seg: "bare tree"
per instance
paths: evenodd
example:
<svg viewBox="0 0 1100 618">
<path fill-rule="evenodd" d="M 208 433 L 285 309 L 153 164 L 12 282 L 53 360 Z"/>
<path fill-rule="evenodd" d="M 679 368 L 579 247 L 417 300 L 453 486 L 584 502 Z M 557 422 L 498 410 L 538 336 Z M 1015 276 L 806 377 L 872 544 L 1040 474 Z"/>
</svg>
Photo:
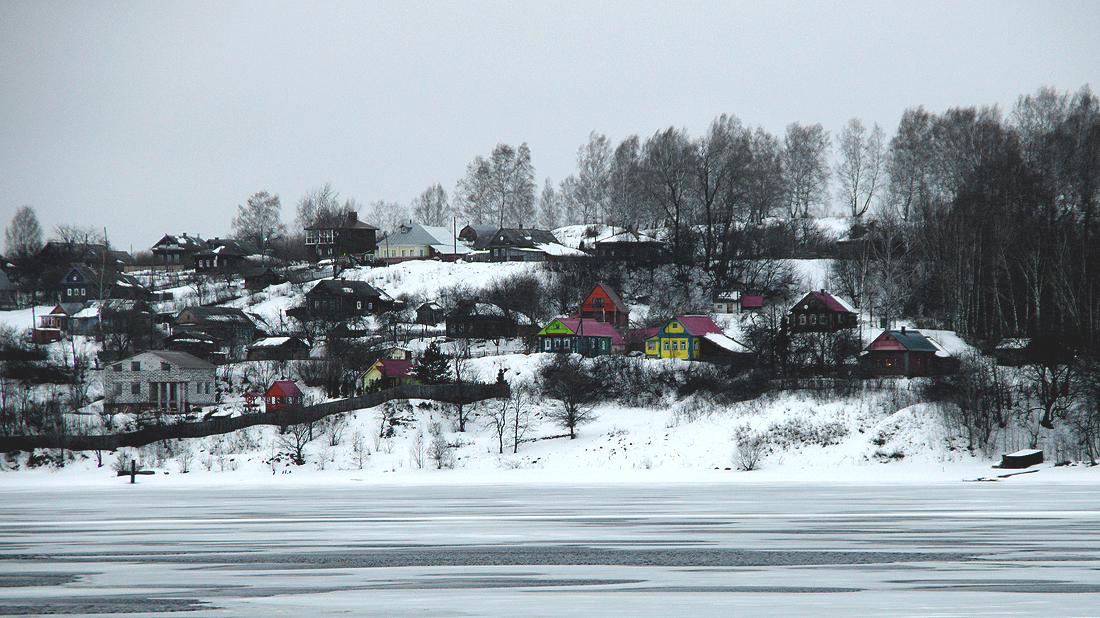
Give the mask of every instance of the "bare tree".
<svg viewBox="0 0 1100 618">
<path fill-rule="evenodd" d="M 612 156 L 611 144 L 606 137 L 593 131 L 589 136 L 589 141 L 578 149 L 577 158 L 577 174 L 569 185 L 570 193 L 567 199 L 575 205 L 579 220 L 574 223 L 588 224 L 596 222 L 606 217 L 610 196 L 610 183 Z"/>
<path fill-rule="evenodd" d="M 546 397 L 559 401 L 561 406 L 555 408 L 547 414 L 548 418 L 569 430 L 570 438 L 575 439 L 577 426 L 596 420 L 593 409 L 598 391 L 598 384 L 590 369 L 582 360 L 579 355 L 565 354 L 556 354 L 539 368 L 538 376 L 542 394 Z"/>
<path fill-rule="evenodd" d="M 881 188 L 885 162 L 885 136 L 881 127 L 876 123 L 869 136 L 861 120 L 852 117 L 843 130 L 840 137 L 840 157 L 836 172 L 841 185 L 839 197 L 853 218 L 860 217 L 868 211 Z"/>
<path fill-rule="evenodd" d="M 409 211 L 405 206 L 395 202 L 387 202 L 383 200 L 377 200 L 369 205 L 366 220 L 375 221 L 377 225 L 383 234 L 388 235 L 396 232 L 400 226 L 410 220 Z"/>
<path fill-rule="evenodd" d="M 413 202 L 412 209 L 414 218 L 420 223 L 429 226 L 444 226 L 450 223 L 451 214 L 452 210 L 446 193 L 441 184 L 437 183 L 427 189 Z"/>
<path fill-rule="evenodd" d="M 829 158 L 831 141 L 828 133 L 820 123 L 808 126 L 794 123 L 788 124 L 783 153 L 783 168 L 787 193 L 787 213 L 790 219 L 809 217 L 827 202 L 830 173 Z"/>
<path fill-rule="evenodd" d="M 478 156 L 467 168 L 467 175 L 458 182 L 455 194 L 455 203 L 459 210 L 473 223 L 492 223 L 502 227 L 515 227 L 526 224 L 530 226 L 535 220 L 535 192 L 534 169 L 531 163 L 529 148 L 525 142 L 515 149 L 502 142 L 495 147 L 489 159 Z"/>
<path fill-rule="evenodd" d="M 546 178 L 539 202 L 538 222 L 541 228 L 552 230 L 560 226 L 561 222 L 561 199 L 550 178 Z"/>
<path fill-rule="evenodd" d="M 33 208 L 25 205 L 17 210 L 9 226 L 5 231 L 5 245 L 8 258 L 16 263 L 33 257 L 42 248 L 42 231 Z"/>
<path fill-rule="evenodd" d="M 246 205 L 238 205 L 237 215 L 231 223 L 235 238 L 250 242 L 260 250 L 262 255 L 266 254 L 267 246 L 285 235 L 286 225 L 281 222 L 281 204 L 278 195 L 271 195 L 265 191 L 259 191 L 248 198 Z"/>
<path fill-rule="evenodd" d="M 296 205 L 297 215 L 297 226 L 301 229 L 323 223 L 333 222 L 346 215 L 354 207 L 354 202 L 350 200 L 343 205 L 339 204 L 339 194 L 333 188 L 330 182 L 326 182 L 325 184 L 310 191 L 301 197 Z"/>
<path fill-rule="evenodd" d="M 305 446 L 312 440 L 313 436 L 312 422 L 288 426 L 281 428 L 277 443 L 279 447 L 287 451 L 296 465 L 300 466 L 305 464 L 304 451 Z"/>
</svg>

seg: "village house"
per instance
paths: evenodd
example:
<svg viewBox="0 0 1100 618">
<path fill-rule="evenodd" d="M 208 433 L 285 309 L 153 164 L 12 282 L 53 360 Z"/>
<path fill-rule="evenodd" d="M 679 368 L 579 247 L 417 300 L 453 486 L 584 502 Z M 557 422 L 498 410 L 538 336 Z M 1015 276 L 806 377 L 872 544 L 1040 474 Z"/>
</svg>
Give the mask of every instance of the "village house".
<svg viewBox="0 0 1100 618">
<path fill-rule="evenodd" d="M 451 261 L 469 255 L 473 251 L 464 243 L 460 242 L 451 230 L 445 227 L 427 226 L 411 222 L 400 226 L 397 232 L 383 239 L 378 247 L 377 257 L 389 264 L 412 260 L 440 259 L 444 261 Z"/>
<path fill-rule="evenodd" d="M 98 269 L 81 264 L 75 264 L 62 279 L 59 302 L 64 303 L 106 299 L 152 300 L 152 293 L 132 276 L 109 270 Z"/>
<path fill-rule="evenodd" d="M 355 318 L 384 312 L 393 308 L 394 302 L 392 298 L 363 281 L 327 279 L 318 282 L 306 295 L 306 314 L 310 317 L 319 317 L 337 319 Z"/>
<path fill-rule="evenodd" d="M 920 332 L 903 327 L 899 330 L 887 330 L 882 333 L 866 347 L 860 359 L 861 368 L 867 375 L 915 377 L 931 375 L 943 371 L 945 362 L 950 356 L 944 349 Z"/>
<path fill-rule="evenodd" d="M 43 265 L 78 264 L 96 268 L 105 268 L 109 271 L 121 272 L 135 268 L 135 261 L 131 255 L 125 251 L 113 250 L 100 243 L 85 243 L 54 241 L 48 241 L 35 255 L 35 261 Z"/>
<path fill-rule="evenodd" d="M 309 260 L 314 261 L 325 259 L 342 259 L 350 256 L 361 257 L 376 251 L 378 227 L 358 220 L 357 212 L 348 212 L 344 216 L 333 221 L 320 223 L 305 228 L 305 243 Z"/>
<path fill-rule="evenodd" d="M 591 357 L 622 353 L 625 349 L 625 341 L 611 324 L 592 319 L 578 318 L 556 318 L 538 332 L 538 348 L 539 352 L 577 353 L 587 357 Z"/>
<path fill-rule="evenodd" d="M 154 264 L 170 270 L 193 268 L 195 263 L 194 258 L 197 253 L 207 248 L 207 243 L 199 237 L 190 237 L 186 232 L 181 235 L 166 235 L 151 247 L 151 252 L 154 257 Z"/>
<path fill-rule="evenodd" d="M 716 314 L 732 314 L 746 312 L 758 312 L 763 310 L 763 295 L 754 291 L 745 291 L 737 289 L 715 289 L 712 294 L 712 311 Z"/>
<path fill-rule="evenodd" d="M 263 332 L 257 325 L 256 321 L 242 310 L 237 308 L 213 306 L 215 307 L 189 307 L 182 310 L 172 322 L 172 334 L 185 333 L 202 333 L 213 337 L 226 354 L 229 359 L 244 359 L 245 348 Z"/>
<path fill-rule="evenodd" d="M 157 410 L 183 413 L 191 411 L 195 407 L 215 404 L 216 399 L 215 366 L 191 355 L 181 352 L 158 350 L 144 352 L 111 364 L 103 373 L 103 385 L 106 409 L 115 412 L 139 412 L 149 410 Z"/>
<path fill-rule="evenodd" d="M 391 388 L 403 384 L 417 383 L 416 369 L 412 360 L 406 359 L 380 358 L 360 376 L 359 383 L 362 393 Z"/>
<path fill-rule="evenodd" d="M 415 323 L 425 325 L 437 325 L 445 320 L 445 312 L 442 306 L 434 302 L 425 302 L 416 309 L 416 314 Z"/>
<path fill-rule="evenodd" d="M 500 228 L 483 247 L 488 253 L 488 260 L 494 262 L 520 261 L 525 262 L 540 262 L 552 257 L 583 256 L 583 252 L 562 245 L 552 233 L 546 230 Z M 480 241 L 474 247 L 482 248 Z"/>
<path fill-rule="evenodd" d="M 655 238 L 628 229 L 599 239 L 594 242 L 595 257 L 606 260 L 648 264 L 660 262 L 663 252 L 663 244 Z"/>
<path fill-rule="evenodd" d="M 465 243 L 475 249 L 484 249 L 493 236 L 500 229 L 497 225 L 479 224 L 469 224 L 460 230 L 458 238 Z M 483 246 L 481 247 L 476 246 L 480 241 Z"/>
<path fill-rule="evenodd" d="M 645 355 L 652 358 L 678 358 L 688 360 L 700 360 L 702 356 L 702 338 L 708 334 L 716 334 L 725 337 L 722 331 L 709 316 L 678 316 L 669 320 L 652 336 L 645 340 Z"/>
<path fill-rule="evenodd" d="M 621 333 L 629 326 L 629 309 L 611 288 L 602 283 L 598 283 L 582 303 L 580 309 L 580 317 L 591 319 L 609 324 Z"/>
<path fill-rule="evenodd" d="M 311 348 L 308 342 L 296 336 L 281 335 L 260 338 L 246 347 L 246 357 L 248 361 L 265 360 L 276 360 L 281 361 L 306 359 L 310 357 Z"/>
<path fill-rule="evenodd" d="M 166 337 L 161 341 L 161 345 L 164 349 L 173 351 L 184 352 L 212 363 L 217 364 L 225 363 L 228 359 L 228 354 L 223 350 L 220 340 L 208 334 L 197 332 L 178 332 Z"/>
<path fill-rule="evenodd" d="M 68 332 L 75 335 L 100 336 L 109 333 L 128 333 L 134 335 L 134 339 L 151 344 L 155 316 L 148 303 L 138 300 L 124 300 L 112 299 L 100 301 L 90 301 L 82 305 L 79 310 L 68 317 Z"/>
<path fill-rule="evenodd" d="M 246 290 L 254 291 L 261 290 L 273 285 L 281 284 L 287 282 L 287 277 L 283 274 L 270 267 L 261 266 L 248 268 L 241 271 Z"/>
<path fill-rule="evenodd" d="M 304 395 L 295 382 L 290 380 L 277 380 L 264 392 L 265 412 L 269 413 L 282 410 L 293 409 L 302 407 L 304 399 Z"/>
<path fill-rule="evenodd" d="M 447 336 L 456 339 L 494 339 L 516 337 L 518 333 L 518 325 L 503 309 L 496 305 L 489 303 L 471 301 L 462 303 L 456 308 L 448 313 L 445 318 Z"/>
<path fill-rule="evenodd" d="M 856 310 L 843 301 L 833 296 L 824 290 L 810 292 L 791 308 L 789 315 L 790 332 L 795 333 L 805 333 L 809 332 L 824 333 L 831 333 L 839 330 L 856 328 L 858 315 Z"/>
<path fill-rule="evenodd" d="M 256 267 L 250 259 L 251 256 L 258 256 L 260 252 L 252 243 L 231 239 L 214 238 L 208 241 L 206 248 L 194 254 L 194 267 L 197 272 L 237 272 Z"/>
</svg>

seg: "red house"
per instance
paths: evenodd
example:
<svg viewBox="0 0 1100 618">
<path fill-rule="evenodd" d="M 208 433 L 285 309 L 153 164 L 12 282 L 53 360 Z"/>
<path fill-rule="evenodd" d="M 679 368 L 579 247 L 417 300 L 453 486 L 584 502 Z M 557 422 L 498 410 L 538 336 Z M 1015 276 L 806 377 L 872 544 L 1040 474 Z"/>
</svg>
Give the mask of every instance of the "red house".
<svg viewBox="0 0 1100 618">
<path fill-rule="evenodd" d="M 281 410 L 301 407 L 303 403 L 303 399 L 304 395 L 294 382 L 289 380 L 280 380 L 274 382 L 267 390 L 264 395 L 265 403 L 265 412 L 271 412 Z"/>
<path fill-rule="evenodd" d="M 629 321 L 629 310 L 616 293 L 604 284 L 599 283 L 582 303 L 579 317 L 609 324 L 621 333 L 627 328 Z"/>
<path fill-rule="evenodd" d="M 886 330 L 875 339 L 865 350 L 860 362 L 865 373 L 878 376 L 898 376 L 913 377 L 930 375 L 937 370 L 938 357 L 946 358 L 948 354 L 918 331 L 908 330 L 904 327 L 900 330 Z"/>
</svg>

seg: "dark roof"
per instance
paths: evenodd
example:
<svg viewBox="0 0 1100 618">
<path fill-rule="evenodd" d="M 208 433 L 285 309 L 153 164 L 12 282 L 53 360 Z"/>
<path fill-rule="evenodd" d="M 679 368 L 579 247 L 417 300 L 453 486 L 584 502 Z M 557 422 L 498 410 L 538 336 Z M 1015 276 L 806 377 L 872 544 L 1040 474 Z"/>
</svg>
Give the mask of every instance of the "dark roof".
<svg viewBox="0 0 1100 618">
<path fill-rule="evenodd" d="M 522 229 L 501 228 L 491 238 L 486 247 L 507 245 L 522 248 L 534 248 L 538 245 L 553 244 L 560 244 L 552 232 L 544 230 L 521 228 Z M 480 239 L 474 248 L 480 248 Z"/>
<path fill-rule="evenodd" d="M 908 351 L 918 351 L 937 352 L 938 350 L 923 334 L 918 331 L 906 329 L 904 332 L 900 330 L 891 330 L 885 331 L 888 336 L 894 339 Z"/>
<path fill-rule="evenodd" d="M 251 242 L 232 239 L 222 239 L 216 238 L 207 242 L 207 247 L 195 254 L 199 256 L 214 255 L 227 255 L 246 256 L 259 254 L 259 250 Z"/>
<path fill-rule="evenodd" d="M 823 303 L 829 309 L 837 312 L 846 313 L 854 313 L 854 311 L 839 300 L 824 290 L 819 291 L 812 291 L 800 300 L 799 304 L 810 297 L 814 297 Z"/>
<path fill-rule="evenodd" d="M 318 282 L 306 295 L 322 294 L 332 296 L 336 296 L 356 298 L 380 298 L 382 293 L 367 283 L 362 281 L 352 280 L 340 280 L 326 279 Z"/>
<path fill-rule="evenodd" d="M 71 269 L 67 272 L 63 281 L 68 278 L 73 271 L 77 271 L 85 280 L 85 281 L 98 287 L 101 283 L 108 290 L 113 286 L 145 290 L 145 286 L 133 276 L 121 273 L 115 272 L 109 269 L 105 271 L 90 267 L 84 264 L 74 264 Z"/>
<path fill-rule="evenodd" d="M 170 364 L 176 365 L 183 369 L 214 369 L 215 365 L 185 352 L 165 350 L 153 350 L 135 355 L 122 361 L 130 360 L 144 354 L 150 354 L 155 356 Z"/>
<path fill-rule="evenodd" d="M 472 240 L 476 242 L 483 241 L 487 243 L 496 232 L 500 229 L 498 226 L 485 224 L 471 224 L 461 229 L 459 235 L 460 239 L 468 241 Z"/>
<path fill-rule="evenodd" d="M 211 307 L 196 306 L 183 309 L 176 317 L 176 321 L 185 312 L 191 312 L 201 323 L 225 325 L 228 324 L 237 324 L 246 325 L 250 327 L 256 327 L 255 323 L 242 309 L 236 308 L 215 306 Z"/>
<path fill-rule="evenodd" d="M 170 245 L 174 245 L 185 251 L 195 252 L 207 248 L 207 242 L 197 236 L 193 238 L 185 233 L 181 235 L 173 235 L 167 234 L 158 241 L 152 247 L 152 251 L 156 252 Z"/>
<path fill-rule="evenodd" d="M 375 226 L 358 220 L 357 212 L 349 212 L 342 217 L 334 221 L 322 222 L 303 228 L 307 230 L 348 229 L 375 230 L 380 229 Z"/>
<path fill-rule="evenodd" d="M 105 256 L 108 266 L 131 265 L 135 264 L 134 258 L 128 253 L 124 251 L 107 249 L 103 244 L 87 243 L 68 243 L 56 241 L 48 241 L 36 255 L 37 259 L 103 264 Z"/>
</svg>

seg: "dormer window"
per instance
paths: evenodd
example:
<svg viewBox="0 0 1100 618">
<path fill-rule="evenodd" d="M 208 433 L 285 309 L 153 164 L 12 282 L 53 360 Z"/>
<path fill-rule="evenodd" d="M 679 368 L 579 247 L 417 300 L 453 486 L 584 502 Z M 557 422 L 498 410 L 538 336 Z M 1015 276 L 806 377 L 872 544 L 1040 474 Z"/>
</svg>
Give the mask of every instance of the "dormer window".
<svg viewBox="0 0 1100 618">
<path fill-rule="evenodd" d="M 160 367 L 161 371 L 170 371 L 171 367 L 169 363 L 165 362 L 161 362 Z"/>
</svg>

